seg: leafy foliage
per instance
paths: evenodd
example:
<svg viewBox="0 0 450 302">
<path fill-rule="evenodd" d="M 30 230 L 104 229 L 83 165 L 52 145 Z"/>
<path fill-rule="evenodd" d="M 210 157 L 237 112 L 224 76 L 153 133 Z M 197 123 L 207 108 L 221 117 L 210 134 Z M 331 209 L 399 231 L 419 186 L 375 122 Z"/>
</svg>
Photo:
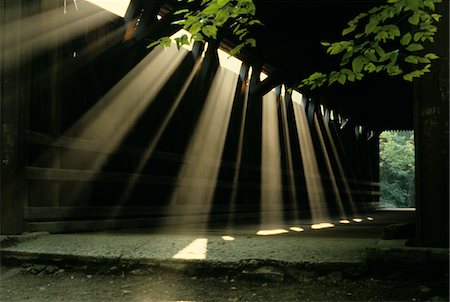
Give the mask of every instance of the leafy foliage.
<svg viewBox="0 0 450 302">
<path fill-rule="evenodd" d="M 242 50 L 246 46 L 256 47 L 256 43 L 255 39 L 250 37 L 250 26 L 263 24 L 255 18 L 256 8 L 252 0 L 177 0 L 187 5 L 194 5 L 195 8 L 185 8 L 177 10 L 174 14 L 182 16 L 181 19 L 174 23 L 181 25 L 192 35 L 189 39 L 186 34 L 174 39 L 178 49 L 183 45 L 198 41 L 204 42 L 208 38 L 217 39 L 219 30 L 225 26 L 231 29 L 233 34 L 240 43 L 230 51 L 230 55 L 234 55 Z M 156 45 L 169 46 L 171 42 L 170 37 L 164 37 L 149 44 L 148 48 L 152 47 Z"/>
<path fill-rule="evenodd" d="M 327 47 L 327 55 L 341 55 L 340 68 L 329 73 L 315 72 L 301 82 L 300 87 L 307 86 L 313 89 L 326 84 L 330 85 L 336 82 L 343 84 L 349 81 L 361 80 L 365 74 L 384 72 L 391 76 L 402 76 L 404 80 L 409 81 L 421 76 L 430 71 L 431 61 L 439 57 L 433 53 L 422 53 L 428 43 L 434 43 L 434 36 L 437 31 L 435 24 L 440 21 L 441 15 L 434 13 L 436 4 L 443 0 L 389 0 L 385 5 L 377 6 L 366 12 L 360 14 L 348 23 L 348 27 L 342 31 L 342 36 L 348 39 L 332 43 L 322 42 L 323 46 Z M 407 31 L 402 31 L 400 25 L 407 21 Z"/>
<path fill-rule="evenodd" d="M 385 131 L 380 136 L 380 175 L 381 197 L 382 202 L 388 207 L 408 207 L 414 205 L 414 137 L 412 131 L 403 132 Z"/>
</svg>

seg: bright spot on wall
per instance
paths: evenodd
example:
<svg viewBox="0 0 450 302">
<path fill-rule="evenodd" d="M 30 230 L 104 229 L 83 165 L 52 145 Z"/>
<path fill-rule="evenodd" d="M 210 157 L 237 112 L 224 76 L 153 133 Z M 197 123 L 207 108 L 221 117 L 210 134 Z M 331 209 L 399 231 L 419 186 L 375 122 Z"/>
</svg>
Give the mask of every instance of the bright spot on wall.
<svg viewBox="0 0 450 302">
<path fill-rule="evenodd" d="M 349 224 L 350 222 L 350 221 L 346 219 L 343 219 L 339 221 L 341 224 Z"/>
<path fill-rule="evenodd" d="M 311 225 L 311 228 L 315 230 L 319 229 L 332 228 L 336 225 L 333 224 L 331 223 L 317 223 L 319 224 L 315 224 Z"/>
<path fill-rule="evenodd" d="M 242 62 L 242 61 L 230 55 L 224 51 L 220 49 L 217 50 L 219 61 L 221 67 L 225 68 L 234 72 L 235 73 L 239 74 L 241 68 Z"/>
<path fill-rule="evenodd" d="M 184 35 L 186 35 L 188 38 L 190 40 L 192 36 L 189 32 L 183 29 L 180 30 L 169 37 L 173 40 L 176 38 L 178 38 Z M 187 45 L 185 44 L 181 46 L 181 47 L 186 49 L 190 51 L 192 51 L 192 44 Z"/>
<path fill-rule="evenodd" d="M 302 232 L 305 230 L 303 228 L 299 227 L 290 227 L 290 230 L 297 232 Z"/>
<path fill-rule="evenodd" d="M 230 236 L 222 236 L 221 238 L 226 241 L 233 241 L 236 239 L 234 237 Z"/>
<path fill-rule="evenodd" d="M 272 230 L 259 230 L 257 233 L 257 235 L 264 236 L 274 235 L 287 233 L 290 231 L 283 229 L 274 229 Z"/>
<path fill-rule="evenodd" d="M 121 17 L 124 17 L 128 7 L 130 3 L 130 0 L 86 0 L 89 2 L 111 12 L 112 13 L 117 15 Z"/>
<path fill-rule="evenodd" d="M 353 221 L 359 223 L 361 223 L 363 220 L 364 219 L 358 218 L 354 218 Z"/>
<path fill-rule="evenodd" d="M 264 72 L 261 72 L 260 75 L 260 81 L 264 81 L 267 77 L 268 79 L 268 74 Z"/>
<path fill-rule="evenodd" d="M 303 98 L 302 94 L 294 90 L 292 92 L 292 101 L 298 104 L 302 104 L 302 96 Z"/>
<path fill-rule="evenodd" d="M 205 238 L 198 238 L 200 239 L 196 239 L 191 243 L 172 257 L 174 259 L 206 259 L 207 250 L 207 246 L 208 240 Z"/>
</svg>

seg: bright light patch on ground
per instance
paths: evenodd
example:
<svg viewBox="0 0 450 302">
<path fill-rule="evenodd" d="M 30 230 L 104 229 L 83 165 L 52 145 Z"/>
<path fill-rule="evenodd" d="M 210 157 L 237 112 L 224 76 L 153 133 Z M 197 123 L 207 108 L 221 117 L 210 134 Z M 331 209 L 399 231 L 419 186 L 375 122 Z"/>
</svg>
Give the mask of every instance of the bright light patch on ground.
<svg viewBox="0 0 450 302">
<path fill-rule="evenodd" d="M 368 216 L 370 217 L 367 217 L 368 222 L 369 221 L 373 221 L 374 219 L 375 218 Z"/>
<path fill-rule="evenodd" d="M 303 96 L 302 95 L 302 94 L 294 90 L 292 92 L 292 101 L 299 104 L 303 103 L 301 101 Z"/>
<path fill-rule="evenodd" d="M 192 36 L 189 32 L 183 29 L 180 30 L 171 36 L 170 37 L 173 41 L 176 38 L 178 38 L 184 35 L 186 35 L 188 38 L 190 40 Z M 186 49 L 190 51 L 192 51 L 192 44 L 186 45 L 187 44 L 181 46 L 181 47 Z"/>
<path fill-rule="evenodd" d="M 162 18 L 162 16 L 158 14 L 157 17 L 156 15 L 157 20 L 161 20 Z"/>
<path fill-rule="evenodd" d="M 181 250 L 175 255 L 171 258 L 178 259 L 206 259 L 207 250 L 207 246 L 208 240 L 205 238 L 200 238 L 195 240 L 183 249 Z"/>
<path fill-rule="evenodd" d="M 287 233 L 290 231 L 283 229 L 274 229 L 272 230 L 259 230 L 257 233 L 257 235 L 264 236 L 274 235 Z"/>
<path fill-rule="evenodd" d="M 124 17 L 128 7 L 130 3 L 130 0 L 87 0 L 87 1 L 113 13 L 119 16 Z"/>
<path fill-rule="evenodd" d="M 218 53 L 219 63 L 222 67 L 230 70 L 234 72 L 235 73 L 239 74 L 242 63 L 242 61 L 230 55 L 224 51 L 220 49 L 218 49 Z"/>
<path fill-rule="evenodd" d="M 339 221 L 341 224 L 349 224 L 350 222 L 350 221 L 346 219 L 343 219 Z"/>
<path fill-rule="evenodd" d="M 305 230 L 303 228 L 299 227 L 290 227 L 290 230 L 297 232 L 302 232 Z"/>
<path fill-rule="evenodd" d="M 311 225 L 311 228 L 315 230 L 319 229 L 332 228 L 335 226 L 334 224 L 330 223 L 318 223 L 320 224 L 315 224 Z"/>
<path fill-rule="evenodd" d="M 226 241 L 233 241 L 236 239 L 234 237 L 230 236 L 222 236 L 221 238 Z"/>
<path fill-rule="evenodd" d="M 354 218 L 353 221 L 359 223 L 361 223 L 363 220 L 364 219 L 358 218 Z"/>
</svg>

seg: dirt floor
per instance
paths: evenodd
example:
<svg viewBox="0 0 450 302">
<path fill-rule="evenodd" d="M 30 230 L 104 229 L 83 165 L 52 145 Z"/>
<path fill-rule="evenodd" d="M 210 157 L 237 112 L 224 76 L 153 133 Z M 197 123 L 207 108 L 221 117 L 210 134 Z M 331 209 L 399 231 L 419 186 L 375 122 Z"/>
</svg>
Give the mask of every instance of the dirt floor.
<svg viewBox="0 0 450 302">
<path fill-rule="evenodd" d="M 134 270 L 125 272 L 113 267 L 108 273 L 92 272 L 87 269 L 62 269 L 52 265 L 28 265 L 20 267 L 2 267 L 2 276 L 0 284 L 0 301 L 167 301 L 449 301 L 448 276 L 424 280 L 420 278 L 397 273 L 380 276 L 360 276 L 351 279 L 345 278 L 338 272 L 326 275 L 310 272 L 306 273 L 300 280 L 287 279 L 283 280 L 252 279 L 241 275 L 227 276 L 203 276 L 164 271 Z"/>
</svg>

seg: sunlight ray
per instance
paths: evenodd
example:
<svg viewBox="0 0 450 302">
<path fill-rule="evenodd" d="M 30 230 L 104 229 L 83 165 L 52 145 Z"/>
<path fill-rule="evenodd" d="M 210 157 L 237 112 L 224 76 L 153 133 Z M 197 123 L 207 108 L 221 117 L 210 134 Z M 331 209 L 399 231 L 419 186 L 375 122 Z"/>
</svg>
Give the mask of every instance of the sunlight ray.
<svg viewBox="0 0 450 302">
<path fill-rule="evenodd" d="M 109 13 L 105 11 L 91 10 L 81 10 L 75 14 L 63 14 L 61 8 L 58 8 L 17 21 L 15 21 L 5 26 L 5 45 L 9 45 L 5 48 L 5 53 L 13 53 L 18 51 L 30 53 L 35 56 L 44 51 L 53 48 L 63 41 L 66 41 L 82 34 L 90 30 L 105 24 L 110 21 Z M 20 25 L 22 35 L 21 38 L 21 43 L 15 43 L 17 38 L 13 29 Z M 76 9 L 74 6 L 72 9 Z"/>
<path fill-rule="evenodd" d="M 296 184 L 294 174 L 294 168 L 292 154 L 291 143 L 291 139 L 289 134 L 288 115 L 286 107 L 287 106 L 284 92 L 282 93 L 282 97 L 281 112 L 283 128 L 284 142 L 286 157 L 288 178 L 288 182 L 289 190 L 291 201 L 291 211 L 294 217 L 293 218 L 295 223 L 298 223 L 298 214 L 297 199 Z M 283 86 L 283 90 L 285 89 Z"/>
<path fill-rule="evenodd" d="M 244 132 L 246 125 L 247 110 L 248 106 L 249 86 L 245 84 L 243 88 L 244 90 L 243 105 L 242 114 L 240 122 L 236 159 L 234 166 L 234 171 L 232 183 L 232 189 L 230 199 L 230 207 L 229 222 L 234 221 L 234 215 L 236 208 L 236 200 L 238 191 L 239 173 L 242 161 L 244 140 Z M 251 72 L 251 67 L 250 67 L 247 75 L 250 76 Z M 243 79 L 248 80 L 249 79 Z"/>
<path fill-rule="evenodd" d="M 332 151 L 336 160 L 337 165 L 340 178 L 341 178 L 348 201 L 352 214 L 356 214 L 357 212 L 356 208 L 354 204 L 352 193 L 346 176 L 344 170 L 338 151 L 329 126 L 327 123 L 324 123 L 325 127 L 325 132 L 327 136 L 331 146 Z"/>
<path fill-rule="evenodd" d="M 294 113 L 299 142 L 307 189 L 308 199 L 313 221 L 322 221 L 328 217 L 326 206 L 325 196 L 320 176 L 317 160 L 311 135 L 310 127 L 309 127 L 306 114 L 301 102 L 302 95 L 294 90 L 292 94 L 294 109 Z"/>
<path fill-rule="evenodd" d="M 279 131 L 277 98 L 274 89 L 262 97 L 262 139 L 261 162 L 261 225 L 264 227 L 270 227 L 278 225 L 282 222 L 282 204 L 283 200 L 282 191 L 281 164 L 281 157 Z"/>
<path fill-rule="evenodd" d="M 336 199 L 336 203 L 338 207 L 339 215 L 340 218 L 345 218 L 346 216 L 341 198 L 338 186 L 336 180 L 335 173 L 331 164 L 329 153 L 326 147 L 324 139 L 321 128 L 316 115 L 314 117 L 314 121 L 316 128 L 316 130 L 319 140 L 325 159 L 325 163 L 327 168 L 331 183 L 334 194 Z M 325 119 L 324 121 L 323 116 L 321 116 L 322 119 L 325 125 Z"/>
<path fill-rule="evenodd" d="M 92 172 L 99 172 L 108 159 L 108 155 L 113 153 L 139 118 L 152 102 L 155 96 L 186 55 L 187 51 L 178 51 L 175 47 L 167 49 L 160 47 L 155 49 L 108 92 L 87 112 L 58 139 L 62 142 L 69 137 L 77 139 L 67 145 L 67 150 L 77 150 L 77 143 L 84 142 L 89 145 L 95 152 L 82 153 L 76 152 L 67 152 L 62 154 L 67 162 L 73 164 L 80 163 Z M 74 193 L 67 197 L 68 201 L 77 199 L 82 185 L 76 185 L 73 189 Z M 86 177 L 86 182 L 95 178 L 97 174 L 93 173 Z M 41 158 L 49 158 L 50 151 L 42 153 Z M 58 158 L 54 158 L 52 166 L 57 164 Z"/>
<path fill-rule="evenodd" d="M 187 79 L 181 88 L 180 92 L 177 95 L 161 125 L 159 127 L 156 133 L 150 141 L 148 145 L 146 146 L 144 154 L 142 155 L 138 165 L 134 173 L 130 178 L 122 194 L 120 199 L 120 203 L 123 203 L 129 195 L 137 183 L 140 174 L 147 163 L 155 148 L 157 144 L 160 140 L 163 134 L 173 117 L 179 105 L 191 83 L 200 68 L 203 56 L 196 60 L 196 62 L 192 70 Z"/>
<path fill-rule="evenodd" d="M 189 223 L 189 219 L 195 219 L 195 222 L 200 224 L 200 229 L 206 228 L 206 220 L 199 221 L 197 215 L 201 215 L 207 218 L 210 212 L 213 195 L 215 190 L 229 121 L 238 78 L 237 74 L 220 66 L 216 72 L 202 111 L 186 151 L 182 166 L 179 172 L 176 185 L 167 212 L 166 225 Z"/>
</svg>

